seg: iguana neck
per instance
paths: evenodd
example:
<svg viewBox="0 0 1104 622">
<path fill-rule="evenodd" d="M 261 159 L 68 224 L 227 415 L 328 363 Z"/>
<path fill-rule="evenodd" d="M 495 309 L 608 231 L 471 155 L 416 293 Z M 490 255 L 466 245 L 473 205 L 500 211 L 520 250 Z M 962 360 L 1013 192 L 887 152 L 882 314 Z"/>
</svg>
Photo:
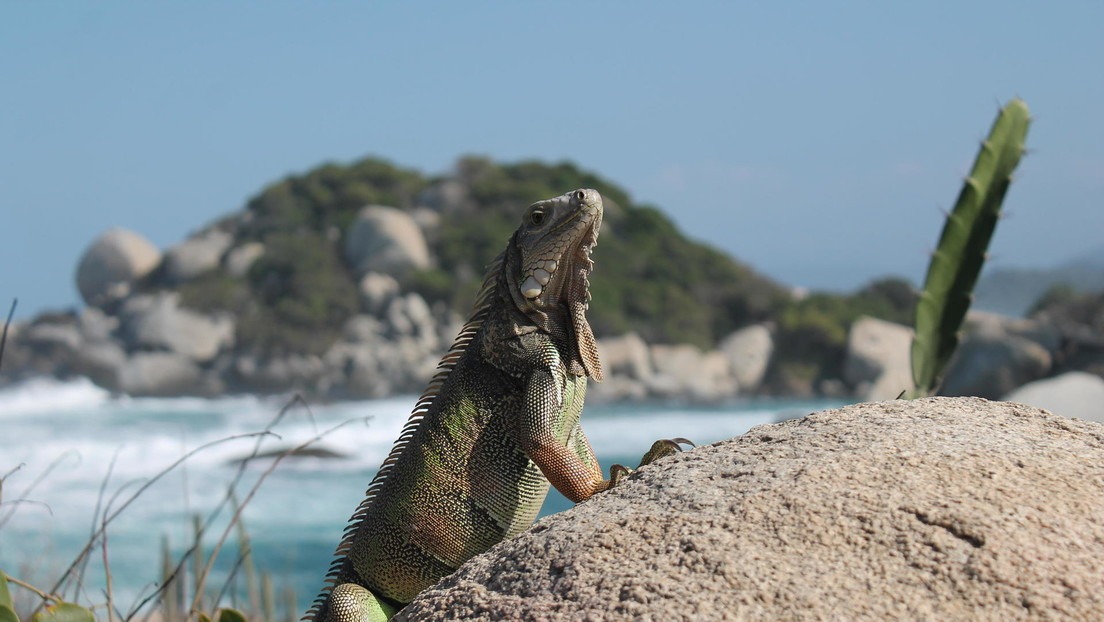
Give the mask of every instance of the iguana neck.
<svg viewBox="0 0 1104 622">
<path fill-rule="evenodd" d="M 512 310 L 508 316 L 500 316 L 501 320 L 514 322 L 514 334 L 520 334 L 535 329 L 548 334 L 564 353 L 568 373 L 578 376 L 587 375 L 600 382 L 601 376 L 594 337 L 585 315 L 589 298 L 589 285 L 585 277 L 590 268 L 574 265 L 575 259 L 567 254 L 563 260 L 567 264 L 562 267 L 565 282 L 561 289 L 549 293 L 544 306 L 537 308 L 521 294 L 517 285 L 517 276 L 521 270 L 521 259 L 516 234 L 511 239 L 502 259 L 499 272 L 495 281 L 496 297 L 503 306 Z"/>
</svg>

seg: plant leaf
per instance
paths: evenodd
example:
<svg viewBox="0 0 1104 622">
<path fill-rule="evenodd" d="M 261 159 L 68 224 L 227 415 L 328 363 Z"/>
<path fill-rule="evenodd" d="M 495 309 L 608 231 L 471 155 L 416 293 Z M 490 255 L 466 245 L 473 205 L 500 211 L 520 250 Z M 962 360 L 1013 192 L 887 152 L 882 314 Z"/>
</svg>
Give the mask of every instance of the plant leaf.
<svg viewBox="0 0 1104 622">
<path fill-rule="evenodd" d="M 240 612 L 234 609 L 220 609 L 217 619 L 217 622 L 248 622 L 246 617 Z"/>
<path fill-rule="evenodd" d="M 14 607 L 8 584 L 7 575 L 0 569 L 0 606 L 4 606 L 14 610 Z"/>
<path fill-rule="evenodd" d="M 4 604 L 0 604 L 0 622 L 20 622 L 18 617 L 12 608 Z"/>
<path fill-rule="evenodd" d="M 49 606 L 43 611 L 35 615 L 32 619 L 33 622 L 96 622 L 94 615 L 87 609 L 78 605 L 70 603 L 61 603 L 54 606 Z"/>
<path fill-rule="evenodd" d="M 986 252 L 999 217 L 1002 203 L 1022 154 L 1030 119 L 1028 108 L 1022 100 L 1014 99 L 1001 110 L 987 138 L 982 144 L 970 174 L 963 185 L 953 210 L 946 219 L 936 251 L 932 255 L 922 292 L 915 311 L 915 333 L 910 353 L 914 386 L 912 397 L 932 395 L 938 390 L 944 372 L 959 343 L 958 332 L 972 301 L 972 292 L 986 257 Z"/>
</svg>

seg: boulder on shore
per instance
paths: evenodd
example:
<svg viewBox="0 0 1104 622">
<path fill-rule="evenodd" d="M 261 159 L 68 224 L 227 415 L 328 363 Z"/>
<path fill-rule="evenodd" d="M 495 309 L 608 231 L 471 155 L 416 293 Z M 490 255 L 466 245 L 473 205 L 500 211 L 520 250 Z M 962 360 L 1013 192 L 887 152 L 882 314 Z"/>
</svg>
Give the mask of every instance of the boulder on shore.
<svg viewBox="0 0 1104 622">
<path fill-rule="evenodd" d="M 975 396 L 990 399 L 998 399 L 1017 387 L 1046 376 L 1052 368 L 1054 352 L 1059 348 L 1059 336 L 1053 328 L 1034 321 L 975 311 L 968 314 L 966 320 L 966 336 L 951 361 L 939 394 L 951 396 Z"/>
<path fill-rule="evenodd" d="M 759 324 L 743 328 L 732 333 L 721 341 L 718 348 L 727 359 L 740 393 L 745 394 L 756 391 L 761 385 L 768 368 L 774 349 L 774 342 L 770 329 L 765 325 Z"/>
<path fill-rule="evenodd" d="M 107 231 L 94 240 L 82 256 L 77 267 L 76 282 L 82 297 L 87 304 L 98 307 L 107 306 L 129 295 L 133 283 L 151 272 L 161 261 L 161 251 L 141 235 L 129 230 L 117 228 Z"/>
<path fill-rule="evenodd" d="M 1005 400 L 1027 404 L 1060 413 L 1066 416 L 1104 423 L 1104 379 L 1091 373 L 1075 371 L 1023 385 L 1005 396 Z"/>
<path fill-rule="evenodd" d="M 424 234 L 410 215 L 393 207 L 371 205 L 362 209 L 346 233 L 344 248 L 345 258 L 360 277 L 371 271 L 400 276 L 410 271 L 429 268 L 431 260 Z"/>
<path fill-rule="evenodd" d="M 1065 418 L 1026 406 L 971 398 L 933 398 L 859 404 L 777 424 L 756 427 L 744 436 L 696 449 L 642 468 L 622 486 L 538 523 L 535 527 L 473 559 L 415 599 L 395 620 L 706 620 L 729 619 L 764 620 L 1003 620 L 1098 619 L 1104 604 L 1104 425 Z"/>
<path fill-rule="evenodd" d="M 903 392 L 913 388 L 910 354 L 913 330 L 905 326 L 865 316 L 856 320 L 852 325 L 848 336 L 846 354 L 842 372 L 844 381 L 857 389 L 856 393 L 863 396 L 864 401 L 877 401 L 896 398 Z"/>
<path fill-rule="evenodd" d="M 201 363 L 209 362 L 223 349 L 234 343 L 234 321 L 228 316 L 208 316 L 179 306 L 179 294 L 174 292 L 137 296 L 127 299 L 122 311 L 122 332 L 130 350 L 162 349 L 174 352 Z"/>
</svg>

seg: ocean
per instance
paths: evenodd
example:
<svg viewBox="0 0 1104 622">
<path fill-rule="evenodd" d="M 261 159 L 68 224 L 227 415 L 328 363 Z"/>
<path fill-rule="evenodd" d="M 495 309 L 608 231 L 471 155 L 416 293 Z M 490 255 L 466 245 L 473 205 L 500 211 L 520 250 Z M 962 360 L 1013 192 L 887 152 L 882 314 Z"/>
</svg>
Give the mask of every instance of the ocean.
<svg viewBox="0 0 1104 622">
<path fill-rule="evenodd" d="M 295 446 L 321 435 L 315 446 L 342 456 L 286 458 L 266 475 L 272 459 L 254 459 L 241 473 L 234 497 L 246 503 L 242 515 L 257 568 L 269 573 L 277 585 L 293 586 L 300 607 L 305 607 L 315 596 L 348 519 L 409 415 L 416 397 L 291 407 L 274 423 L 289 398 L 241 396 L 212 399 L 116 397 L 85 380 L 68 382 L 40 379 L 0 391 L 0 569 L 47 589 L 77 556 L 104 515 L 115 516 L 107 526 L 107 554 L 115 600 L 124 611 L 156 587 L 161 572 L 160 551 L 165 538 L 173 555 L 179 557 L 193 541 L 193 516 L 208 518 L 225 498 L 239 471 L 240 459 L 251 454 L 259 442 L 261 452 Z M 682 436 L 702 445 L 742 434 L 754 426 L 839 405 L 828 401 L 758 400 L 715 406 L 639 405 L 616 404 L 588 406 L 582 423 L 605 470 L 614 462 L 634 465 L 655 439 Z M 104 601 L 103 548 L 96 546 L 87 569 L 80 599 L 86 604 Z M 221 586 L 237 562 L 237 536 L 232 532 L 213 572 L 212 585 Z M 226 529 L 231 510 L 226 503 L 202 539 L 207 554 Z M 542 511 L 542 516 L 571 507 L 569 502 L 553 490 Z"/>
</svg>

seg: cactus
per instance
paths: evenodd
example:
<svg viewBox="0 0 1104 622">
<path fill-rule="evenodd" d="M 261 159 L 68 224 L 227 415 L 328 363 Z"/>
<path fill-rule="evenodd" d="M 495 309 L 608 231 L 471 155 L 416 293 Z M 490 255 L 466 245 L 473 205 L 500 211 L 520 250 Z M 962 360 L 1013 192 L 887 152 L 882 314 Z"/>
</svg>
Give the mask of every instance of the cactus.
<svg viewBox="0 0 1104 622">
<path fill-rule="evenodd" d="M 944 371 L 959 342 L 959 330 L 972 300 L 972 292 L 986 256 L 986 251 L 1000 214 L 1001 205 L 1014 171 L 1022 156 L 1030 118 L 1026 104 L 1021 99 L 1013 99 L 1000 112 L 987 138 L 982 144 L 972 170 L 966 179 L 952 212 L 947 216 L 938 246 L 931 259 L 922 292 L 916 308 L 914 337 L 911 349 L 911 361 L 914 387 L 911 397 L 931 395 L 938 389 Z"/>
</svg>

